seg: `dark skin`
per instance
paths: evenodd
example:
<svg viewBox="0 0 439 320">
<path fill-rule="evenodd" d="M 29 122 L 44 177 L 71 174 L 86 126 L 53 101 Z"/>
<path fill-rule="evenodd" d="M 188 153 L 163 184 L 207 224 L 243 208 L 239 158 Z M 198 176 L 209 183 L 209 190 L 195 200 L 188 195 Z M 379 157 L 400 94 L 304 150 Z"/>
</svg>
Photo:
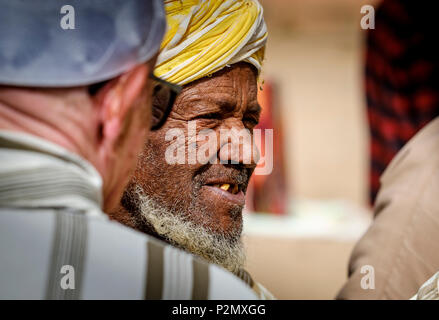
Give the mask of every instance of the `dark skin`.
<svg viewBox="0 0 439 320">
<path fill-rule="evenodd" d="M 169 118 L 161 129 L 150 133 L 135 173 L 126 191 L 120 209 L 109 216 L 129 226 L 156 236 L 154 230 L 139 218 L 139 210 L 136 206 L 132 192 L 136 184 L 140 185 L 146 194 L 168 210 L 173 210 L 198 225 L 202 225 L 216 234 L 224 235 L 232 240 L 239 238 L 242 228 L 242 211 L 244 204 L 244 198 L 249 179 L 254 170 L 258 159 L 251 156 L 249 163 L 244 164 L 244 154 L 251 151 L 251 145 L 242 140 L 236 145 L 236 141 L 220 139 L 220 129 L 247 129 L 251 136 L 254 128 L 258 123 L 261 109 L 257 101 L 257 74 L 254 68 L 246 63 L 240 63 L 225 68 L 210 77 L 206 77 L 186 85 L 177 98 Z M 165 151 L 173 141 L 165 141 L 166 131 L 172 128 L 180 128 L 184 131 L 186 139 L 186 153 L 188 145 L 188 125 L 188 121 L 196 121 L 197 133 L 204 129 L 213 129 L 217 137 L 216 159 L 218 163 L 212 164 L 168 164 L 165 159 Z M 198 148 L 209 141 L 198 141 L 196 145 L 189 141 L 189 147 Z M 230 187 L 227 192 L 217 186 L 229 183 Z M 226 154 L 226 149 L 230 147 L 240 151 Z M 158 96 L 155 104 L 161 104 Z"/>
</svg>

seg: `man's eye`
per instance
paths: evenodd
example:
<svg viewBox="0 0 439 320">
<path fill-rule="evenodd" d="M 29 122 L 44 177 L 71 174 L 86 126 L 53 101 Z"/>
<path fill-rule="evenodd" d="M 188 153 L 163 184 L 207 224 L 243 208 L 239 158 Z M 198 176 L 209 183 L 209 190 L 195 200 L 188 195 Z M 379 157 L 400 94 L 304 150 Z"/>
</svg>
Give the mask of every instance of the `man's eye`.
<svg viewBox="0 0 439 320">
<path fill-rule="evenodd" d="M 193 118 L 193 120 L 202 119 L 217 120 L 221 120 L 222 118 L 221 114 L 217 113 L 208 113 L 206 114 L 202 114 L 197 116 Z"/>
</svg>

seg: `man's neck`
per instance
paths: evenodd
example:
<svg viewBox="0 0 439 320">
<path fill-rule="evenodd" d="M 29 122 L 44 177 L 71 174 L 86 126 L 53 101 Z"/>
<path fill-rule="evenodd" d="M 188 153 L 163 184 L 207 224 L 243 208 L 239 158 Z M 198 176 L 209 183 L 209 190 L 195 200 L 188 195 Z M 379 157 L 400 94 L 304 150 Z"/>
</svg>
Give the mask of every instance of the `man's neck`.
<svg viewBox="0 0 439 320">
<path fill-rule="evenodd" d="M 89 141 L 95 141 L 86 127 L 90 127 L 86 114 L 82 115 L 74 108 L 80 108 L 80 111 L 85 111 L 83 106 L 70 106 L 66 105 L 66 101 L 72 97 L 68 95 L 68 90 L 53 90 L 45 89 L 39 90 L 20 88 L 0 88 L 0 130 L 7 130 L 30 134 L 45 139 L 87 159 L 93 154 Z"/>
</svg>

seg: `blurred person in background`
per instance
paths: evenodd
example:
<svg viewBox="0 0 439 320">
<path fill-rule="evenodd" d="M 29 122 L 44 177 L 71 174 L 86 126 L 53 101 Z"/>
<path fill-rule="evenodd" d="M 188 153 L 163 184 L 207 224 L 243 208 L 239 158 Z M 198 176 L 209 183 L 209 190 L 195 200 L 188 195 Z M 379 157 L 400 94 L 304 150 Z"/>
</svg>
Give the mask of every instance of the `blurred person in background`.
<svg viewBox="0 0 439 320">
<path fill-rule="evenodd" d="M 118 204 L 150 129 L 157 129 L 166 121 L 167 112 L 152 120 L 151 97 L 153 87 L 160 85 L 168 98 L 176 86 L 154 78 L 152 73 L 160 43 L 165 32 L 166 24 L 162 0 L 111 0 L 102 5 L 101 1 L 70 1 L 65 14 L 74 14 L 69 23 L 76 21 L 76 27 L 63 29 L 60 1 L 36 0 L 31 2 L 0 0 L 0 271 L 0 299 L 7 299 L 216 299 L 255 299 L 255 295 L 249 286 L 233 275 L 144 234 L 110 221 L 101 209 L 112 211 Z M 173 101 L 164 98 L 162 108 L 171 108 Z M 185 272 L 174 273 L 170 267 L 177 266 Z"/>
<path fill-rule="evenodd" d="M 380 186 L 380 177 L 392 159 L 403 146 L 422 128 L 439 114 L 439 61 L 438 51 L 435 44 L 436 30 L 432 25 L 435 17 L 430 13 L 433 8 L 427 1 L 415 2 L 407 0 L 384 0 L 377 9 L 375 19 L 375 29 L 368 30 L 367 37 L 366 60 L 366 75 L 365 84 L 368 112 L 368 117 L 371 130 L 371 166 L 370 185 L 371 189 L 370 200 L 374 202 Z"/>
<path fill-rule="evenodd" d="M 244 269 L 245 254 L 241 239 L 242 225 L 242 212 L 245 202 L 245 195 L 249 180 L 256 166 L 257 160 L 252 152 L 253 129 L 258 123 L 261 110 L 257 100 L 257 79 L 261 69 L 267 35 L 262 8 L 256 0 L 214 1 L 194 0 L 177 1 L 166 1 L 165 7 L 169 28 L 162 44 L 155 71 L 161 78 L 183 86 L 183 90 L 177 98 L 166 122 L 161 129 L 151 133 L 145 141 L 145 147 L 134 175 L 125 192 L 119 210 L 112 213 L 111 217 L 131 227 L 149 234 L 230 270 L 247 282 L 261 297 L 272 298 L 265 288 L 255 282 Z M 179 147 L 183 147 L 182 163 L 170 163 L 167 154 L 177 140 L 167 136 L 175 130 L 181 130 Z M 189 148 L 196 152 L 207 147 L 211 150 L 208 163 L 190 162 Z M 163 94 L 157 89 L 153 102 L 153 114 L 162 114 Z M 249 139 L 230 139 L 219 132 L 224 130 L 237 132 L 243 130 Z M 212 130 L 213 140 L 197 141 L 197 135 L 208 129 Z M 243 160 L 247 157 L 251 160 L 247 163 Z M 193 124 L 194 130 L 189 129 Z"/>
<path fill-rule="evenodd" d="M 337 296 L 341 299 L 408 299 L 416 293 L 421 285 L 439 269 L 439 204 L 436 197 L 439 192 L 439 121 L 436 117 L 439 113 L 439 51 L 436 45 L 436 29 L 432 26 L 436 16 L 431 2 L 384 0 L 376 12 L 375 29 L 369 30 L 367 44 L 366 87 L 369 117 L 371 130 L 372 184 L 372 200 L 381 184 L 374 208 L 375 220 L 367 232 L 355 247 L 350 259 L 349 272 L 350 278 Z M 366 275 L 363 266 L 373 267 L 374 289 L 363 288 L 362 281 Z M 417 297 L 428 297 L 423 290 Z"/>
</svg>

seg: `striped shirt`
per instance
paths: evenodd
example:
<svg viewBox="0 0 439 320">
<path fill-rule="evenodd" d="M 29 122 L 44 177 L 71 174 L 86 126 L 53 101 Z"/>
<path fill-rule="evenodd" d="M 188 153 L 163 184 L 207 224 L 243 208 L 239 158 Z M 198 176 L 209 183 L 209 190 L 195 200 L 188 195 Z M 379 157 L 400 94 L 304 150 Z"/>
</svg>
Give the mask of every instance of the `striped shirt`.
<svg viewBox="0 0 439 320">
<path fill-rule="evenodd" d="M 242 280 L 249 285 L 256 294 L 260 300 L 276 300 L 275 296 L 267 289 L 261 284 L 253 280 L 251 276 L 246 270 L 241 268 L 237 270 L 234 274 Z"/>
<path fill-rule="evenodd" d="M 0 299 L 257 299 L 256 295 L 249 286 L 232 274 L 215 265 L 209 264 L 160 241 L 110 220 L 101 211 L 101 178 L 94 168 L 84 160 L 49 142 L 27 135 L 0 131 Z"/>
</svg>

